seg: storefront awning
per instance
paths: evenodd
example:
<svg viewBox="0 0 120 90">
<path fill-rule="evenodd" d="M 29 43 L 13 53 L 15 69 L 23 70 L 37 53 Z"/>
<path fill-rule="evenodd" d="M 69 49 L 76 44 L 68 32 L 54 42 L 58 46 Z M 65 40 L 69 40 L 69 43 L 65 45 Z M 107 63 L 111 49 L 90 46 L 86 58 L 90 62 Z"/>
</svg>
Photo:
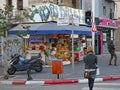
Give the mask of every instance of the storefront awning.
<svg viewBox="0 0 120 90">
<path fill-rule="evenodd" d="M 76 26 L 70 25 L 62 26 L 58 26 L 57 23 L 51 22 L 47 22 L 49 23 L 34 23 L 20 24 L 10 30 L 9 31 L 10 34 L 17 34 L 18 32 L 22 34 L 22 33 L 33 34 L 72 34 L 72 30 L 74 30 L 74 34 L 78 34 L 91 35 L 92 34 L 91 29 L 91 27 L 83 26 Z M 30 26 L 29 30 L 24 29 L 23 26 L 25 27 L 26 26 Z M 96 34 L 99 34 L 99 32 L 96 32 Z"/>
</svg>

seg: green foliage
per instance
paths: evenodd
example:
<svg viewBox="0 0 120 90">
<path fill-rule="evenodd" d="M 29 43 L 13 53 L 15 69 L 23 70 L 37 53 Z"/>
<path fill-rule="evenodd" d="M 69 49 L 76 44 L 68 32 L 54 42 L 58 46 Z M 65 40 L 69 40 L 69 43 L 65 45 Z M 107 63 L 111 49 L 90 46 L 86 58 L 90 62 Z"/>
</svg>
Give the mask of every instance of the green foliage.
<svg viewBox="0 0 120 90">
<path fill-rule="evenodd" d="M 17 21 L 23 21 L 23 18 L 21 16 L 17 15 L 15 17 L 16 22 Z"/>
<path fill-rule="evenodd" d="M 23 11 L 23 16 L 27 18 L 31 17 L 30 16 L 29 13 L 25 8 Z"/>
<path fill-rule="evenodd" d="M 5 19 L 3 12 L 4 12 L 1 8 L 0 10 L 0 19 Z"/>
<path fill-rule="evenodd" d="M 2 9 L 0 9 L 0 37 L 2 35 L 3 36 L 4 34 L 5 38 L 7 34 L 5 33 L 8 33 L 8 29 L 9 31 L 12 27 L 13 23 L 13 21 L 18 22 L 18 23 L 23 21 L 24 18 L 29 18 L 30 16 L 29 17 L 29 12 L 26 10 L 22 10 L 22 13 L 17 14 L 16 16 L 12 17 L 13 9 L 15 7 L 8 5 L 4 5 L 6 6 Z M 29 27 L 26 27 L 26 31 L 27 30 L 31 27 L 27 26 Z"/>
<path fill-rule="evenodd" d="M 4 9 L 4 13 L 5 15 L 9 15 L 9 13 L 13 11 L 14 6 L 9 5 L 5 5 Z"/>
</svg>

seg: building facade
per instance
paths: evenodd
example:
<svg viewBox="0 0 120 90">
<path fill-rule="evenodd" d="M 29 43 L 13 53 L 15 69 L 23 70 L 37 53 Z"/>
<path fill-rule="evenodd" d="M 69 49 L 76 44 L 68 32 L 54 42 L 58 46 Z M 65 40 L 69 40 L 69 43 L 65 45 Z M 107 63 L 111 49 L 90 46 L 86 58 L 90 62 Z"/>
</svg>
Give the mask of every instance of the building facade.
<svg viewBox="0 0 120 90">
<path fill-rule="evenodd" d="M 99 17 L 104 18 L 114 19 L 115 7 L 115 3 L 113 1 L 107 0 L 95 0 L 95 17 Z M 82 0 L 82 9 L 87 10 L 92 10 L 92 0 Z"/>
<path fill-rule="evenodd" d="M 110 40 L 114 40 L 114 42 L 118 42 L 116 40 L 116 35 L 117 37 L 120 36 L 115 33 L 119 32 L 118 29 L 118 23 L 116 19 L 118 18 L 117 15 L 118 9 L 116 3 L 112 0 L 95 0 L 95 17 L 98 17 L 99 19 L 99 24 L 97 25 L 97 29 L 101 32 L 100 41 L 102 43 L 99 43 L 101 50 L 100 48 L 101 53 L 108 53 L 107 46 L 108 41 Z M 84 9 L 90 11 L 88 10 L 92 11 L 92 0 L 82 0 L 82 9 Z M 115 26 L 115 22 L 117 23 Z"/>
<path fill-rule="evenodd" d="M 3 9 L 4 5 L 13 5 L 14 6 L 14 10 L 15 9 L 21 10 L 28 7 L 29 5 L 28 4 L 28 0 L 24 0 L 24 3 L 23 0 L 1 0 L 0 7 L 1 9 L 2 7 Z"/>
<path fill-rule="evenodd" d="M 23 11 L 22 10 L 27 8 L 31 6 L 32 5 L 37 5 L 41 3 L 41 2 L 44 3 L 50 3 L 48 2 L 53 3 L 58 5 L 62 5 L 75 8 L 85 10 L 91 10 L 92 12 L 92 0 L 23 0 L 25 1 L 21 0 L 1 0 L 0 7 L 2 8 L 4 4 L 11 5 L 15 6 L 14 7 L 14 9 L 13 13 L 15 13 L 19 11 Z M 120 0 L 116 1 L 116 0 L 115 1 L 114 3 L 113 0 L 95 0 L 95 17 L 103 18 L 112 19 L 117 19 L 119 16 L 119 11 L 118 13 L 119 8 L 118 8 L 119 6 L 118 1 Z M 117 46 L 118 50 L 120 45 L 118 45 L 117 40 L 119 40 L 119 36 L 118 38 L 119 35 L 117 35 L 119 31 L 114 29 L 114 28 L 115 27 L 111 28 L 108 27 L 110 31 L 109 33 L 111 34 L 110 37 L 113 37 L 110 39 L 114 39 L 113 38 L 114 37 L 116 41 L 115 41 L 117 45 L 116 48 Z M 103 8 L 100 8 L 101 7 Z M 113 21 L 114 23 L 114 20 Z"/>
</svg>

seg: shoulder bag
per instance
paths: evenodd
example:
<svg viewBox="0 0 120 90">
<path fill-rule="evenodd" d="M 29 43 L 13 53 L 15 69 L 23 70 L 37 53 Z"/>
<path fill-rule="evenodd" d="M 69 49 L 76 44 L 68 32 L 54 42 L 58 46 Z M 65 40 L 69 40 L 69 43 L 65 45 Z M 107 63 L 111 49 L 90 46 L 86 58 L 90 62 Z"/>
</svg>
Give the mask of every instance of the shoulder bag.
<svg viewBox="0 0 120 90">
<path fill-rule="evenodd" d="M 84 78 L 90 78 L 90 73 L 87 71 L 85 71 L 84 74 Z"/>
</svg>

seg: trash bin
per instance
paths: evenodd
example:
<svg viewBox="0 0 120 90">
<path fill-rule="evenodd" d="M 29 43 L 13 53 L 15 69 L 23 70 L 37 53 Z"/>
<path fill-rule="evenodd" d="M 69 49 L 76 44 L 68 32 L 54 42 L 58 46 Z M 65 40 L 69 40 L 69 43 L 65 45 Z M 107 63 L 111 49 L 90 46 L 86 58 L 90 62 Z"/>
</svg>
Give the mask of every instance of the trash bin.
<svg viewBox="0 0 120 90">
<path fill-rule="evenodd" d="M 56 59 L 58 60 L 53 60 L 52 63 L 52 74 L 57 74 L 57 79 L 59 79 L 59 74 L 62 74 L 63 72 L 63 64 L 61 59 Z"/>
</svg>

